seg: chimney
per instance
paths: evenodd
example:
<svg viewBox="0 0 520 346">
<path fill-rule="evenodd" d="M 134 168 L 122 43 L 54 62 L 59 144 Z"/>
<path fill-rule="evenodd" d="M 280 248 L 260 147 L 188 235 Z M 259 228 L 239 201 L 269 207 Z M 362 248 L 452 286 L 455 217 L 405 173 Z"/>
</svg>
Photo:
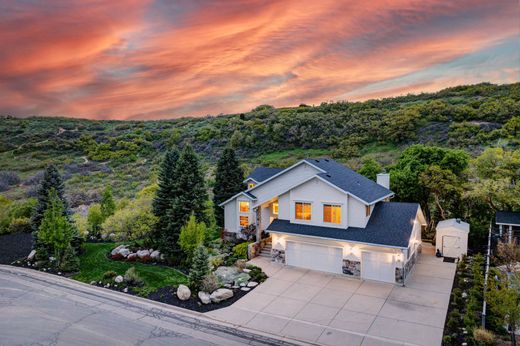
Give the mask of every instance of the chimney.
<svg viewBox="0 0 520 346">
<path fill-rule="evenodd" d="M 377 184 L 378 184 L 388 189 L 390 189 L 390 174 L 388 173 L 381 173 L 377 174 L 377 181 L 376 179 Z"/>
</svg>

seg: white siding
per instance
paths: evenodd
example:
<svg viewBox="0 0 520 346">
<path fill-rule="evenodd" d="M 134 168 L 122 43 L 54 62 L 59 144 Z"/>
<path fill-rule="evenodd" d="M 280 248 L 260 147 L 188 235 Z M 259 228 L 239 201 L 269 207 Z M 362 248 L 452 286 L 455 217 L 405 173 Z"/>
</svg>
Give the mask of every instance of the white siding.
<svg viewBox="0 0 520 346">
<path fill-rule="evenodd" d="M 290 219 L 290 196 L 289 192 L 286 193 L 278 197 L 279 207 L 279 213 L 278 217 L 279 219 L 288 220 Z"/>
<path fill-rule="evenodd" d="M 320 171 L 315 168 L 305 163 L 303 163 L 271 180 L 252 189 L 250 192 L 258 198 L 255 203 L 255 207 L 264 203 L 274 198 L 280 194 L 308 179 Z"/>
<path fill-rule="evenodd" d="M 226 231 L 231 232 L 237 232 L 238 228 L 237 227 L 237 221 L 236 217 L 237 213 L 236 202 L 236 197 L 235 199 L 231 201 L 224 206 L 224 227 Z"/>
<path fill-rule="evenodd" d="M 348 212 L 347 195 L 330 186 L 317 178 L 315 178 L 295 188 L 290 191 L 290 219 L 291 223 L 305 224 L 339 228 L 347 228 L 348 216 Z M 341 206 L 341 224 L 323 223 L 323 208 L 324 204 L 335 204 Z M 295 219 L 295 202 L 310 202 L 312 205 L 311 216 L 311 220 L 307 221 Z"/>
<path fill-rule="evenodd" d="M 366 205 L 353 197 L 349 196 L 348 199 L 348 227 L 358 227 L 365 228 L 367 223 L 368 223 L 369 217 L 366 217 Z"/>
</svg>

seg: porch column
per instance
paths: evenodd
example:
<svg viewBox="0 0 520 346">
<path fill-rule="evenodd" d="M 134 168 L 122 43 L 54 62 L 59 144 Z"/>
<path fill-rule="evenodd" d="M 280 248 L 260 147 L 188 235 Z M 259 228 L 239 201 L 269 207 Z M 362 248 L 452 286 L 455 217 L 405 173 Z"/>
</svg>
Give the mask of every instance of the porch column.
<svg viewBox="0 0 520 346">
<path fill-rule="evenodd" d="M 499 237 L 501 238 L 503 234 L 503 225 L 499 225 Z"/>
<path fill-rule="evenodd" d="M 512 243 L 513 239 L 513 226 L 511 225 L 509 225 L 509 229 L 508 238 L 509 243 Z"/>
<path fill-rule="evenodd" d="M 260 241 L 261 235 L 261 228 L 262 224 L 261 219 L 261 206 L 258 206 L 256 210 L 256 216 L 255 220 L 256 224 L 256 240 L 257 242 Z"/>
</svg>

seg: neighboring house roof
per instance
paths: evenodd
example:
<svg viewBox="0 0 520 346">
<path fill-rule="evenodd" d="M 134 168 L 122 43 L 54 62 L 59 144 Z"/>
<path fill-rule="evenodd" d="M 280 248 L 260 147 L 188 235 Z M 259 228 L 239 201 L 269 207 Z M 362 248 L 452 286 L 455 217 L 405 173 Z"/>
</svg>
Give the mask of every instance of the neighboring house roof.
<svg viewBox="0 0 520 346">
<path fill-rule="evenodd" d="M 325 171 L 325 173 L 319 173 L 317 176 L 344 191 L 370 204 L 378 201 L 393 195 L 392 191 L 384 187 L 356 172 L 330 159 L 305 159 L 305 161 Z"/>
<path fill-rule="evenodd" d="M 276 168 L 262 167 L 258 167 L 246 177 L 245 181 L 251 179 L 258 183 L 262 182 L 267 179 L 284 170 L 284 168 Z"/>
<path fill-rule="evenodd" d="M 470 224 L 460 220 L 461 219 L 451 218 L 453 219 L 449 219 L 438 222 L 437 226 L 436 227 L 437 230 L 449 228 L 455 228 L 459 230 L 464 230 L 462 231 L 469 232 L 470 230 Z"/>
<path fill-rule="evenodd" d="M 381 202 L 376 205 L 368 223 L 366 228 L 350 227 L 346 229 L 290 223 L 290 221 L 286 220 L 276 219 L 267 227 L 267 231 L 297 235 L 325 238 L 346 241 L 404 248 L 408 247 L 413 228 L 413 224 L 419 209 L 419 204 L 415 203 L 391 202 Z"/>
<path fill-rule="evenodd" d="M 496 224 L 509 225 L 513 225 L 520 226 L 520 212 L 513 212 L 500 211 L 496 212 Z"/>
</svg>

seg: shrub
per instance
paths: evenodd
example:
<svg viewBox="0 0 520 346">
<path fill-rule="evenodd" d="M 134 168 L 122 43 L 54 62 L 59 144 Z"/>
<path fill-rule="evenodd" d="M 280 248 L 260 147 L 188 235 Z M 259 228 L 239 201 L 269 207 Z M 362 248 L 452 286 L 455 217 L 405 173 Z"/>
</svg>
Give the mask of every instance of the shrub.
<svg viewBox="0 0 520 346">
<path fill-rule="evenodd" d="M 65 251 L 61 261 L 59 265 L 59 269 L 65 272 L 74 272 L 78 270 L 79 268 L 80 262 L 72 246 L 69 246 Z"/>
<path fill-rule="evenodd" d="M 28 233 L 32 230 L 29 218 L 23 217 L 25 218 L 16 218 L 12 219 L 10 224 L 9 225 L 8 229 L 8 233 Z"/>
<path fill-rule="evenodd" d="M 204 241 L 206 230 L 206 226 L 204 222 L 198 223 L 193 212 L 190 216 L 188 221 L 181 229 L 178 243 L 186 256 L 186 262 L 191 265 L 192 258 L 194 254 L 195 249 L 201 245 Z"/>
<path fill-rule="evenodd" d="M 138 274 L 135 268 L 136 267 L 131 267 L 125 272 L 124 277 L 124 281 L 128 283 L 129 285 L 138 286 L 142 285 L 143 283 L 143 281 Z"/>
<path fill-rule="evenodd" d="M 118 274 L 114 271 L 105 271 L 107 272 L 103 273 L 103 279 L 107 280 L 115 278 L 117 275 Z"/>
<path fill-rule="evenodd" d="M 233 247 L 232 251 L 234 256 L 240 259 L 247 259 L 248 255 L 248 245 L 251 243 L 247 242 L 243 242 L 245 243 L 241 243 Z"/>
<path fill-rule="evenodd" d="M 218 278 L 214 273 L 210 273 L 205 276 L 204 277 L 202 281 L 200 286 L 200 290 L 206 292 L 210 293 L 216 290 L 221 287 L 221 283 Z"/>
<path fill-rule="evenodd" d="M 446 344 L 450 345 L 452 342 L 452 340 L 451 336 L 447 335 L 446 334 L 443 338 L 443 344 Z"/>
<path fill-rule="evenodd" d="M 7 187 L 8 186 L 18 185 L 21 181 L 17 173 L 13 171 L 0 171 L 0 183 L 4 183 Z"/>
<path fill-rule="evenodd" d="M 216 255 L 218 256 L 214 256 L 210 257 L 209 262 L 211 267 L 215 269 L 216 268 L 223 265 L 224 263 L 224 257 L 221 255 Z"/>
<path fill-rule="evenodd" d="M 267 279 L 267 275 L 263 272 L 261 268 L 256 266 L 250 265 L 249 264 L 246 268 L 250 270 L 249 274 L 251 278 L 251 281 L 254 281 L 260 283 L 266 280 Z"/>
<path fill-rule="evenodd" d="M 89 235 L 92 237 L 98 238 L 100 234 L 100 229 L 103 222 L 104 221 L 101 209 L 101 205 L 96 203 L 91 205 L 88 210 L 88 214 L 87 218 L 89 229 Z"/>
<path fill-rule="evenodd" d="M 473 332 L 473 336 L 476 342 L 481 345 L 486 345 L 486 346 L 495 344 L 495 337 L 493 333 L 492 332 L 482 328 L 476 328 Z"/>
<path fill-rule="evenodd" d="M 193 258 L 192 264 L 189 275 L 189 286 L 194 290 L 198 290 L 204 278 L 209 272 L 208 257 L 206 249 L 202 246 L 199 246 L 195 251 Z"/>
</svg>

